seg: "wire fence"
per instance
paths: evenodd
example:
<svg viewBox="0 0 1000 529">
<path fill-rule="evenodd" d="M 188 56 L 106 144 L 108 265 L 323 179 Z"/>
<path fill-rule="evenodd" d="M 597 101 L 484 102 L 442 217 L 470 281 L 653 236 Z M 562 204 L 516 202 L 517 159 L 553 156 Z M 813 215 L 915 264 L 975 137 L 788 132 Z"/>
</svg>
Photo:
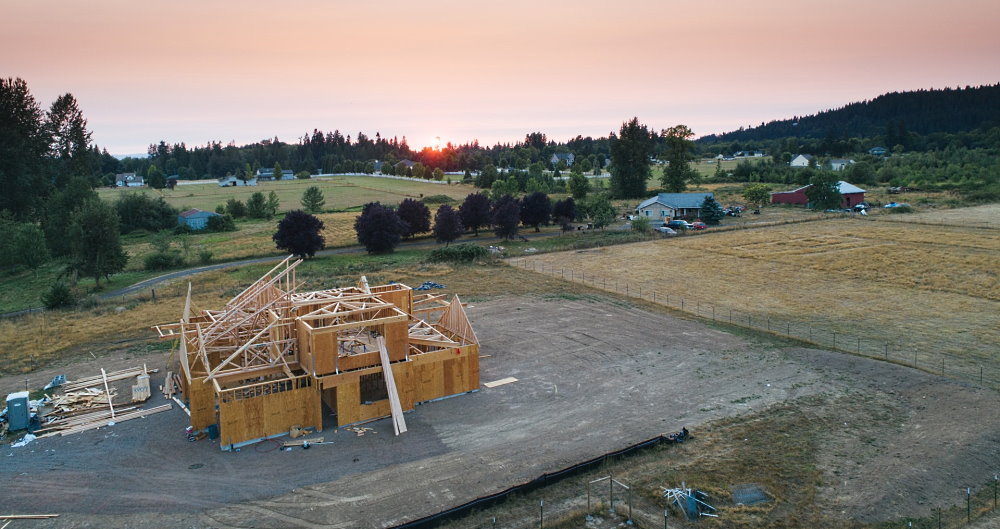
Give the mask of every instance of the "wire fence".
<svg viewBox="0 0 1000 529">
<path fill-rule="evenodd" d="M 513 258 L 506 261 L 510 265 L 638 299 L 679 310 L 709 320 L 764 332 L 834 350 L 882 360 L 916 368 L 930 373 L 963 380 L 995 389 L 1000 389 L 1000 365 L 979 363 L 970 358 L 945 352 L 922 350 L 909 344 L 881 340 L 872 337 L 834 331 L 815 323 L 751 312 L 662 291 L 648 285 L 593 273 L 551 265 L 533 259 Z"/>
<path fill-rule="evenodd" d="M 596 479 L 585 477 L 576 485 L 575 493 L 556 495 L 543 489 L 531 497 L 523 499 L 520 506 L 514 507 L 505 504 L 501 511 L 488 514 L 480 513 L 470 516 L 457 526 L 480 529 L 539 529 L 583 526 L 587 521 L 586 527 L 619 527 L 623 524 L 641 529 L 691 527 L 683 511 L 664 497 L 651 497 L 648 491 L 641 493 L 624 478 L 620 481 L 612 473 Z M 912 529 L 955 529 L 965 527 L 997 512 L 1000 481 L 996 475 L 993 480 L 974 488 L 957 489 L 949 506 L 932 508 L 921 514 L 873 524 L 879 527 L 898 527 Z M 726 519 L 727 508 L 736 506 L 731 498 L 708 497 L 705 501 L 719 507 L 716 511 L 704 510 L 706 516 L 716 516 Z M 546 496 L 555 497 L 555 502 L 546 500 Z"/>
</svg>

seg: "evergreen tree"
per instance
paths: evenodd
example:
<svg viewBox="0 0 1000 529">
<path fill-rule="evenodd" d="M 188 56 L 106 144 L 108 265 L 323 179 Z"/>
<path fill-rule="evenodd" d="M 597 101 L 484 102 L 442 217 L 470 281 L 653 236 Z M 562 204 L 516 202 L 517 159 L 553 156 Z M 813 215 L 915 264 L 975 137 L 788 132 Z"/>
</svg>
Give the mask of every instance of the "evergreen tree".
<svg viewBox="0 0 1000 529">
<path fill-rule="evenodd" d="M 725 216 L 723 209 L 715 199 L 711 195 L 706 196 L 701 206 L 701 218 L 707 225 L 717 225 Z"/>
<path fill-rule="evenodd" d="M 96 284 L 99 288 L 101 277 L 107 277 L 124 269 L 128 256 L 121 247 L 118 215 L 111 205 L 99 200 L 89 200 L 84 203 L 71 215 L 67 233 L 70 244 L 70 261 L 69 268 L 84 276 L 94 277 Z"/>
<path fill-rule="evenodd" d="M 49 145 L 42 127 L 42 112 L 23 79 L 0 78 L 0 191 L 0 211 L 9 211 L 18 220 L 38 220 L 42 215 L 43 197 L 48 195 L 50 180 L 45 177 L 43 163 Z"/>
<path fill-rule="evenodd" d="M 88 181 L 80 177 L 70 179 L 63 189 L 56 191 L 49 200 L 42 223 L 42 228 L 45 234 L 47 245 L 53 255 L 58 256 L 64 256 L 69 254 L 71 250 L 71 242 L 67 234 L 67 228 L 70 224 L 73 213 L 87 202 L 99 200 L 97 193 L 93 191 Z"/>
<path fill-rule="evenodd" d="M 243 202 L 235 198 L 231 198 L 227 200 L 225 211 L 234 218 L 241 218 L 245 217 L 247 213 L 246 206 Z"/>
<path fill-rule="evenodd" d="M 611 183 L 612 193 L 618 198 L 639 198 L 646 196 L 647 181 L 650 175 L 649 158 L 652 153 L 653 144 L 647 127 L 639 123 L 638 118 L 634 118 L 621 126 L 619 137 L 611 139 L 611 150 L 612 168 Z"/>
<path fill-rule="evenodd" d="M 434 236 L 437 242 L 443 242 L 447 245 L 461 236 L 464 230 L 459 212 L 448 205 L 441 205 L 435 216 L 433 231 Z"/>
<path fill-rule="evenodd" d="M 262 192 L 254 192 L 246 203 L 246 208 L 247 216 L 251 218 L 260 219 L 267 218 L 268 216 L 267 202 Z"/>
<path fill-rule="evenodd" d="M 417 234 L 430 231 L 430 209 L 422 202 L 411 198 L 407 198 L 402 201 L 397 209 L 397 213 L 400 219 L 406 224 L 406 228 L 401 235 L 405 238 L 410 238 Z"/>
<path fill-rule="evenodd" d="M 311 186 L 304 192 L 300 202 L 304 209 L 309 213 L 315 213 L 320 212 L 325 204 L 325 199 L 321 190 L 316 186 Z"/>
<path fill-rule="evenodd" d="M 277 213 L 280 208 L 280 201 L 278 196 L 275 191 L 269 191 L 268 197 L 265 208 L 267 213 L 267 219 L 273 218 Z"/>
<path fill-rule="evenodd" d="M 544 192 L 537 191 L 528 195 L 522 200 L 520 214 L 521 221 L 524 225 L 534 227 L 536 232 L 540 232 L 540 224 L 548 224 L 552 213 L 552 204 L 548 196 Z"/>
<path fill-rule="evenodd" d="M 293 210 L 288 212 L 278 224 L 277 231 L 272 237 L 278 249 L 283 250 L 302 258 L 313 257 L 316 252 L 324 248 L 326 239 L 322 235 L 325 225 L 320 219 L 301 210 Z"/>
<path fill-rule="evenodd" d="M 279 162 L 275 161 L 273 169 L 272 177 L 274 181 L 281 181 L 283 174 L 283 170 Z"/>
<path fill-rule="evenodd" d="M 93 177 L 98 168 L 98 159 L 91 150 L 92 133 L 86 129 L 87 123 L 74 96 L 68 93 L 58 97 L 51 106 L 45 121 L 46 134 L 50 142 L 50 152 L 53 157 L 56 187 L 63 187 L 69 178 L 76 176 L 87 178 L 93 185 L 97 183 Z"/>
<path fill-rule="evenodd" d="M 486 227 L 490 225 L 492 216 L 490 200 L 487 196 L 481 193 L 472 193 L 467 196 L 459 209 L 463 225 L 467 228 L 473 230 L 474 236 L 478 236 L 478 229 L 481 227 Z"/>
</svg>

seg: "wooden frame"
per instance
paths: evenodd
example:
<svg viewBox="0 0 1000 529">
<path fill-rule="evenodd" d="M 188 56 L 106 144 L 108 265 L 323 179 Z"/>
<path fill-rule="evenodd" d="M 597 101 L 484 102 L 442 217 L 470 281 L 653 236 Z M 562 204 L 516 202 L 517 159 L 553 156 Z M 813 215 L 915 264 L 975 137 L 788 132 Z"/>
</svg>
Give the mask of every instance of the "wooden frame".
<svg viewBox="0 0 1000 529">
<path fill-rule="evenodd" d="M 228 449 L 283 434 L 293 427 L 323 429 L 323 404 L 336 414 L 338 426 L 391 415 L 397 435 L 407 431 L 403 414 L 416 404 L 479 389 L 479 342 L 457 295 L 449 303 L 442 294 L 414 295 L 412 288 L 399 283 L 371 286 L 363 275 L 356 286 L 298 293 L 294 270 L 302 262 L 289 256 L 229 301 L 221 310 L 193 311 L 190 284 L 180 322 L 155 326 L 162 340 L 179 340 L 178 359 L 182 394 L 190 410 L 192 427 L 199 431 L 217 424 L 221 448 Z M 360 384 L 362 375 L 376 375 L 386 381 L 386 398 L 375 402 L 362 402 Z M 425 319 L 440 314 L 434 322 Z"/>
</svg>

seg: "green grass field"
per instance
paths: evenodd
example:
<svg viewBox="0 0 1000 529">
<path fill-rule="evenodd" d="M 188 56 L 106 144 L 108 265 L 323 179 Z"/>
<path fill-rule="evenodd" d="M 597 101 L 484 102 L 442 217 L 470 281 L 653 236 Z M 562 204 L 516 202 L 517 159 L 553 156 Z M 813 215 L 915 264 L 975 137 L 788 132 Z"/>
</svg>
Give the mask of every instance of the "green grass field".
<svg viewBox="0 0 1000 529">
<path fill-rule="evenodd" d="M 174 189 L 155 190 L 150 188 L 127 189 L 123 188 L 103 188 L 97 192 L 102 199 L 112 201 L 124 193 L 134 192 L 163 197 L 167 203 L 181 210 L 196 208 L 211 211 L 233 198 L 245 202 L 254 193 L 259 191 L 266 195 L 273 190 L 279 196 L 281 210 L 299 209 L 302 195 L 308 187 L 317 186 L 324 192 L 326 210 L 349 210 L 374 201 L 395 205 L 407 198 L 417 198 L 434 195 L 446 195 L 456 200 L 462 200 L 467 195 L 476 191 L 476 187 L 465 184 L 440 184 L 364 176 L 335 176 L 304 180 L 261 182 L 256 186 L 221 187 L 213 180 L 204 183 L 179 185 Z"/>
</svg>

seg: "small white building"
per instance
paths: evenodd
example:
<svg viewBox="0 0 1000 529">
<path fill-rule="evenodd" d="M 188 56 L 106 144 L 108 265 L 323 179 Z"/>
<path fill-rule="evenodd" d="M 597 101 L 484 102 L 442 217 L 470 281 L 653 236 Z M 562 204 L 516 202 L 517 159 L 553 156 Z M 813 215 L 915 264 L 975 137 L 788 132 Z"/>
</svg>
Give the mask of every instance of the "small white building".
<svg viewBox="0 0 1000 529">
<path fill-rule="evenodd" d="M 130 173 L 121 173 L 115 175 L 115 185 L 118 187 L 141 187 L 145 186 L 144 178 L 131 171 Z"/>
<path fill-rule="evenodd" d="M 807 154 L 799 154 L 792 158 L 789 164 L 792 167 L 800 168 L 809 167 L 811 162 L 814 160 L 814 156 Z"/>
<path fill-rule="evenodd" d="M 848 166 L 855 163 L 854 160 L 846 159 L 830 159 L 829 163 L 831 170 L 836 171 L 842 171 Z"/>
</svg>

